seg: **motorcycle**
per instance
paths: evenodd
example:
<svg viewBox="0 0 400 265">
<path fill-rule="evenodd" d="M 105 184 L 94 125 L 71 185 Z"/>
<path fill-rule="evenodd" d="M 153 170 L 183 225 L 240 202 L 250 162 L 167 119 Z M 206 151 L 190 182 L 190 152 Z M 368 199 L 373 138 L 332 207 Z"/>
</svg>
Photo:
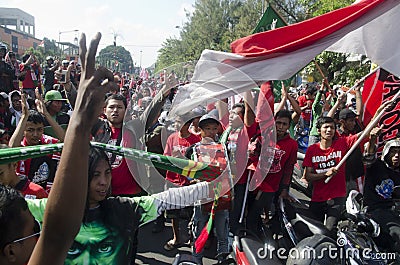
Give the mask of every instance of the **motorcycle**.
<svg viewBox="0 0 400 265">
<path fill-rule="evenodd" d="M 388 260 L 382 259 L 378 248 L 375 244 L 373 238 L 379 235 L 380 228 L 378 224 L 367 216 L 357 194 L 354 190 L 347 199 L 346 210 L 339 221 L 337 239 L 330 238 L 331 232 L 321 222 L 314 220 L 310 214 L 306 203 L 295 198 L 296 202 L 289 202 L 279 199 L 279 206 L 267 227 L 262 227 L 262 236 L 255 235 L 246 230 L 234 237 L 232 256 L 238 265 L 271 264 L 301 265 L 306 264 L 349 264 L 353 265 L 370 264 L 388 264 Z"/>
<path fill-rule="evenodd" d="M 312 194 L 312 187 L 311 183 L 308 183 L 303 177 L 304 170 L 302 166 L 305 155 L 305 154 L 301 152 L 297 152 L 297 161 L 294 167 L 292 178 L 291 186 L 298 191 L 299 191 L 308 197 L 311 198 Z"/>
<path fill-rule="evenodd" d="M 329 237 L 329 234 L 317 234 L 300 240 L 296 245 L 296 255 L 289 256 L 286 265 L 324 264 L 349 264 L 353 265 L 370 264 L 388 264 L 388 260 L 384 259 L 375 243 L 373 238 L 378 236 L 380 232 L 380 227 L 376 222 L 367 216 L 366 209 L 362 207 L 362 195 L 356 191 L 351 191 L 346 201 L 346 210 L 343 214 L 341 219 L 338 224 L 337 240 L 335 240 Z"/>
</svg>

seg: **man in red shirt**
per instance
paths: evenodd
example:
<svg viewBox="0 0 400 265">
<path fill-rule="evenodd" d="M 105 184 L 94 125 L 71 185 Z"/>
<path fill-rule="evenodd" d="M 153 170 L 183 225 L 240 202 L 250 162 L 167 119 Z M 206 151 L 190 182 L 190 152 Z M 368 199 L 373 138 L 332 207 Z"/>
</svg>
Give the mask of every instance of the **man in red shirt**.
<svg viewBox="0 0 400 265">
<path fill-rule="evenodd" d="M 176 116 L 174 126 L 176 131 L 168 137 L 165 147 L 164 151 L 164 155 L 181 158 L 185 158 L 186 149 L 201 140 L 201 136 L 193 134 L 188 130 L 193 120 L 190 114 L 179 117 Z M 181 235 L 179 230 L 180 218 L 179 218 L 181 210 L 174 210 L 170 211 L 167 211 L 167 217 L 170 217 L 171 219 L 173 234 L 173 239 L 169 240 L 164 246 L 164 250 L 170 250 L 174 249 L 182 243 L 184 243 L 181 239 Z M 166 171 L 166 179 L 170 182 L 176 185 L 181 186 L 185 186 L 190 184 L 190 180 L 186 177 L 170 171 Z"/>
<path fill-rule="evenodd" d="M 57 143 L 64 140 L 65 132 L 51 116 L 48 112 L 39 94 L 37 92 L 37 105 L 38 111 L 34 110 L 28 110 L 26 103 L 26 98 L 25 94 L 22 94 L 22 114 L 17 127 L 10 139 L 9 144 L 10 147 L 28 146 Z M 47 189 L 47 182 L 52 182 L 54 178 L 58 160 L 59 160 L 59 155 L 57 152 L 56 154 L 23 160 L 18 162 L 17 172 L 28 177 L 33 182 Z M 57 139 L 44 134 L 44 124 L 46 118 L 50 125 L 52 127 L 58 138 Z"/>
<path fill-rule="evenodd" d="M 311 87 L 306 87 L 305 93 L 306 94 L 299 97 L 298 98 L 299 105 L 301 109 L 301 118 L 302 122 L 304 122 L 303 128 L 310 128 L 311 116 L 312 110 L 312 106 L 314 101 L 315 95 L 314 97 L 315 92 L 313 88 Z"/>
<path fill-rule="evenodd" d="M 22 78 L 22 82 L 23 92 L 28 94 L 31 98 L 35 98 L 35 89 L 37 88 L 41 88 L 40 85 L 41 84 L 39 78 L 42 73 L 42 69 L 37 61 L 35 56 L 31 54 L 27 54 L 23 56 L 22 61 L 19 66 L 20 68 Z"/>
<path fill-rule="evenodd" d="M 288 198 L 288 192 L 295 163 L 296 163 L 298 146 L 296 141 L 291 138 L 288 132 L 291 121 L 291 112 L 286 110 L 280 110 L 275 115 L 275 121 L 277 141 L 274 153 L 274 158 L 267 176 L 263 179 L 255 176 L 256 180 L 262 179 L 262 183 L 257 183 L 257 189 L 249 202 L 249 208 L 246 223 L 248 228 L 257 234 L 261 221 L 260 216 L 263 209 L 271 209 L 272 204 L 275 193 L 280 190 L 280 197 Z M 258 170 L 255 174 L 261 173 Z"/>
<path fill-rule="evenodd" d="M 308 147 L 303 163 L 305 170 L 305 174 L 306 180 L 313 183 L 313 192 L 310 204 L 310 210 L 318 221 L 324 222 L 326 214 L 325 226 L 332 231 L 336 226 L 339 217 L 344 205 L 346 193 L 346 187 L 345 166 L 341 166 L 337 171 L 335 167 L 355 142 L 356 142 L 359 135 L 344 136 L 336 138 L 336 126 L 332 117 L 321 117 L 318 121 L 317 126 L 321 141 Z M 325 183 L 325 178 L 332 177 L 328 183 Z M 333 230 L 332 236 L 336 236 Z"/>
<path fill-rule="evenodd" d="M 129 134 L 123 135 L 122 131 L 123 121 L 125 114 L 127 105 L 126 98 L 119 94 L 112 94 L 105 101 L 104 113 L 106 117 L 106 120 L 99 120 L 99 123 L 92 130 L 92 135 L 94 135 L 94 140 L 100 142 L 118 146 L 128 146 L 132 147 L 132 139 Z M 124 157 L 117 155 L 109 154 L 110 162 L 112 166 L 112 182 L 111 184 L 113 196 L 135 196 L 141 194 L 142 190 L 132 174 Z"/>
</svg>

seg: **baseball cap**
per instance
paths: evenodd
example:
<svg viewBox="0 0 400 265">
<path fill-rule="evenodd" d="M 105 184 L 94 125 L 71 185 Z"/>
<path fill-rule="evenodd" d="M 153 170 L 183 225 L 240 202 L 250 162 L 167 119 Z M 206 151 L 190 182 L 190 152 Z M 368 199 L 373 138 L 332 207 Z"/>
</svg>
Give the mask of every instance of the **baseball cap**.
<svg viewBox="0 0 400 265">
<path fill-rule="evenodd" d="M 199 121 L 199 125 L 197 125 L 201 128 L 205 125 L 207 121 L 213 121 L 219 124 L 220 124 L 220 122 L 214 115 L 208 114 L 206 114 L 202 116 Z"/>
<path fill-rule="evenodd" d="M 346 109 L 342 109 L 339 113 L 339 119 L 343 119 L 344 120 L 348 118 L 353 118 L 357 116 L 357 114 L 355 112 L 348 108 L 344 108 Z"/>
<path fill-rule="evenodd" d="M 59 91 L 55 90 L 52 90 L 48 91 L 45 95 L 45 100 L 46 102 L 51 101 L 66 101 L 66 99 L 64 99 Z"/>
</svg>

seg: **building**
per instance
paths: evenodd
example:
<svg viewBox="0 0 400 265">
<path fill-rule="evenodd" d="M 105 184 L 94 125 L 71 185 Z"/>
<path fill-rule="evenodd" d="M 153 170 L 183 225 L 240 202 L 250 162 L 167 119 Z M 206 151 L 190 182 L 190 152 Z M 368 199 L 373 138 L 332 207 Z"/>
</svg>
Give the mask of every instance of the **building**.
<svg viewBox="0 0 400 265">
<path fill-rule="evenodd" d="M 0 42 L 7 44 L 9 49 L 16 53 L 19 58 L 23 56 L 30 47 L 37 48 L 42 42 L 42 40 L 35 37 L 35 33 L 36 29 L 35 24 L 35 17 L 17 8 L 0 8 Z M 77 44 L 77 37 L 75 44 L 68 42 L 62 42 L 58 41 L 58 47 L 60 50 L 60 57 L 63 59 L 78 61 L 79 47 Z M 59 32 L 59 37 L 63 32 Z M 77 32 L 79 30 L 73 30 Z"/>
<path fill-rule="evenodd" d="M 17 8 L 0 8 L 0 41 L 8 45 L 10 50 L 11 50 L 20 56 L 24 54 L 27 49 L 31 47 L 36 48 L 43 41 L 36 38 L 35 35 L 35 20 L 33 16 Z"/>
</svg>

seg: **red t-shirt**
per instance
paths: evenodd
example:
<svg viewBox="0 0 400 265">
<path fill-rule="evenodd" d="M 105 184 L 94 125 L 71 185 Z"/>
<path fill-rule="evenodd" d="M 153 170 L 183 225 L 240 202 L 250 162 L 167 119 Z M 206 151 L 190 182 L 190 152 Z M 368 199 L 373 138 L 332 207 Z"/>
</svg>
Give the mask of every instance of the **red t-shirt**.
<svg viewBox="0 0 400 265">
<path fill-rule="evenodd" d="M 122 156 L 116 155 L 113 163 L 112 164 L 112 182 L 111 180 L 112 194 L 113 196 L 120 195 L 132 195 L 137 194 L 141 192 L 141 188 L 135 180 L 129 168 L 125 158 Z M 122 129 L 120 128 L 115 128 L 111 127 L 111 137 L 107 144 L 116 145 L 118 137 Z M 125 133 L 122 138 L 122 146 L 132 147 L 132 137 L 129 136 L 129 134 Z M 113 156 L 109 153 L 109 158 Z"/>
<path fill-rule="evenodd" d="M 32 71 L 30 66 L 25 66 L 22 64 L 20 64 L 20 71 L 24 71 L 25 67 L 27 69 L 25 77 L 22 83 L 23 88 L 29 88 L 33 89 L 36 87 L 34 81 L 34 80 L 37 81 L 36 75 L 35 75 L 34 71 Z"/>
<path fill-rule="evenodd" d="M 248 164 L 248 150 L 249 140 L 257 133 L 258 123 L 254 122 L 250 127 L 245 126 L 239 131 L 231 131 L 228 137 L 228 149 L 230 152 L 230 157 L 234 156 L 233 159 L 237 162 L 233 166 L 231 163 L 231 170 L 235 172 L 235 177 L 241 176 L 238 181 L 234 180 L 237 184 L 242 184 L 246 183 L 249 172 L 247 168 Z M 236 150 L 233 155 L 232 148 Z M 236 169 L 232 168 L 236 166 Z"/>
<path fill-rule="evenodd" d="M 310 101 L 310 106 L 301 112 L 301 116 L 305 121 L 309 121 L 311 120 L 312 106 L 314 99 L 307 99 L 305 95 L 298 97 L 299 106 L 302 107 L 306 106 L 308 101 L 309 103 Z"/>
<path fill-rule="evenodd" d="M 168 137 L 164 150 L 164 155 L 171 156 L 173 156 L 173 149 L 178 148 L 182 156 L 179 158 L 185 158 L 185 154 L 187 147 L 188 147 L 200 141 L 201 137 L 198 135 L 190 134 L 188 138 L 183 138 L 179 136 L 179 132 L 175 132 Z M 170 171 L 166 171 L 166 179 L 171 182 L 180 186 L 182 186 L 189 185 L 189 181 L 186 177 Z"/>
<path fill-rule="evenodd" d="M 32 159 L 30 157 L 29 159 L 23 160 L 18 161 L 18 165 L 16 171 L 19 174 L 24 175 L 28 175 L 30 171 L 30 167 Z M 55 144 L 59 142 L 59 140 L 50 136 L 46 135 L 43 134 L 40 141 L 40 144 Z M 48 156 L 56 160 L 60 160 L 60 153 L 49 154 Z M 25 136 L 21 142 L 21 146 L 28 146 L 27 142 Z"/>
<path fill-rule="evenodd" d="M 357 135 L 352 135 L 350 136 L 340 137 L 332 142 L 332 145 L 326 150 L 321 149 L 319 142 L 308 147 L 303 163 L 303 167 L 310 167 L 317 173 L 327 172 L 329 168 L 335 167 L 351 147 L 357 140 Z M 313 192 L 311 201 L 321 202 L 340 197 L 346 197 L 346 191 L 345 164 L 339 168 L 339 169 L 336 175 L 327 183 L 325 183 L 325 178 L 313 182 Z"/>
<path fill-rule="evenodd" d="M 40 186 L 28 180 L 24 186 L 21 190 L 21 192 L 25 198 L 30 199 L 37 199 L 46 198 L 48 197 L 48 193 Z"/>
<path fill-rule="evenodd" d="M 297 160 L 297 154 L 298 146 L 296 141 L 290 137 L 289 133 L 281 140 L 277 141 L 274 154 L 274 158 L 268 173 L 261 183 L 257 183 L 257 179 L 259 182 L 262 178 L 256 175 L 254 176 L 256 180 L 256 184 L 258 187 L 258 189 L 264 192 L 276 192 L 279 188 L 281 181 L 286 185 L 290 185 L 291 175 L 293 172 L 294 165 Z M 255 174 L 259 174 L 261 173 L 258 169 Z M 284 181 L 281 177 L 285 177 Z"/>
</svg>

